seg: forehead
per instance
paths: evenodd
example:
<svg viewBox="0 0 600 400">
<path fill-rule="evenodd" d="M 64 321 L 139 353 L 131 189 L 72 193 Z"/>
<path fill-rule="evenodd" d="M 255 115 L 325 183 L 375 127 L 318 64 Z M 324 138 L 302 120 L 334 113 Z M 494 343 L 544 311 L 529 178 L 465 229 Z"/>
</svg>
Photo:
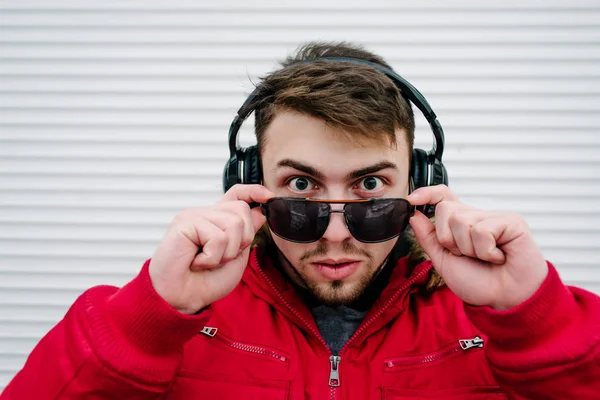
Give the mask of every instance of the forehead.
<svg viewBox="0 0 600 400">
<path fill-rule="evenodd" d="M 265 132 L 265 144 L 262 150 L 261 159 L 264 171 L 275 168 L 279 160 L 288 159 L 294 159 L 319 169 L 324 172 L 326 176 L 333 178 L 343 175 L 350 171 L 382 161 L 391 161 L 398 165 L 401 172 L 408 172 L 408 151 L 406 142 L 402 131 L 396 132 L 397 140 L 396 146 L 392 146 L 386 134 L 382 133 L 383 138 L 379 140 L 364 138 L 350 139 L 349 135 L 338 128 L 333 128 L 320 119 L 291 111 L 281 111 L 273 120 Z"/>
</svg>

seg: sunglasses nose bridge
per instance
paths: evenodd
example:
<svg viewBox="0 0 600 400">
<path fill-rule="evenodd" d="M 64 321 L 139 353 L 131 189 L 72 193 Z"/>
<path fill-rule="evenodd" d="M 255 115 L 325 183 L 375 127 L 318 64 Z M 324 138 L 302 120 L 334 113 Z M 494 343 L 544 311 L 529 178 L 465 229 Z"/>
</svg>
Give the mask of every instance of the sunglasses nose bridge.
<svg viewBox="0 0 600 400">
<path fill-rule="evenodd" d="M 328 241 L 333 242 L 342 242 L 352 237 L 352 235 L 349 230 L 347 222 L 345 216 L 345 209 L 335 209 L 329 208 L 329 218 L 327 224 L 326 230 L 321 237 Z M 342 214 L 338 217 L 334 217 L 334 214 Z"/>
<path fill-rule="evenodd" d="M 341 209 L 336 209 L 330 208 L 330 219 L 329 224 L 331 224 L 331 216 L 334 214 L 342 214 L 343 219 L 346 226 L 347 227 L 348 225 L 346 217 L 346 211 L 345 207 Z"/>
</svg>

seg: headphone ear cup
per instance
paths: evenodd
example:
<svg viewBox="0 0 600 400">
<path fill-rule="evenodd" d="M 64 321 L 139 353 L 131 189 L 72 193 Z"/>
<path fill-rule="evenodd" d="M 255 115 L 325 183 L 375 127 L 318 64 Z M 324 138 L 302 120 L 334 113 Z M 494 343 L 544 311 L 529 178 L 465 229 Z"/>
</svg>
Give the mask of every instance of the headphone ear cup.
<svg viewBox="0 0 600 400">
<path fill-rule="evenodd" d="M 448 178 L 447 171 L 445 167 L 442 162 L 437 159 L 436 158 L 432 167 L 432 186 L 437 185 L 443 184 L 447 186 L 448 184 Z"/>
<path fill-rule="evenodd" d="M 240 183 L 247 184 L 260 184 L 262 179 L 262 174 L 258 154 L 257 146 L 251 146 L 244 149 L 238 149 L 235 156 L 231 158 L 226 162 L 223 173 L 223 180 L 222 185 L 225 193 L 235 185 Z M 241 172 L 239 159 L 243 161 L 243 169 Z"/>
<path fill-rule="evenodd" d="M 414 190 L 415 190 L 421 187 L 427 186 L 428 180 L 428 171 L 427 154 L 423 149 L 413 148 L 412 155 L 411 174 L 412 180 L 413 178 Z"/>
<path fill-rule="evenodd" d="M 448 177 L 446 169 L 442 162 L 422 149 L 414 148 L 413 153 L 411 169 L 411 176 L 413 180 L 414 190 L 427 186 L 433 186 L 441 184 L 448 185 Z M 432 217 L 435 213 L 435 205 L 423 205 L 416 208 L 428 217 Z M 431 183 L 429 185 L 429 170 L 430 164 L 432 176 Z M 432 159 L 433 164 L 428 160 Z"/>
<path fill-rule="evenodd" d="M 262 180 L 262 175 L 257 146 L 250 146 L 244 150 L 244 169 L 243 173 L 244 175 L 244 184 L 260 184 Z"/>
<path fill-rule="evenodd" d="M 224 167 L 223 176 L 222 182 L 223 192 L 227 192 L 230 188 L 239 182 L 239 178 L 238 174 L 239 166 L 237 154 L 229 159 L 226 163 Z"/>
</svg>

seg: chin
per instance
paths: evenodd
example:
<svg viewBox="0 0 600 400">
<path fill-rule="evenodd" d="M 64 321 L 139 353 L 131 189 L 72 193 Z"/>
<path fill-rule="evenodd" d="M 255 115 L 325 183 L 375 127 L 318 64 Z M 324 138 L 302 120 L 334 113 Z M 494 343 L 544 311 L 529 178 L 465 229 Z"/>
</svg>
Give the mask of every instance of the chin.
<svg viewBox="0 0 600 400">
<path fill-rule="evenodd" d="M 359 299 L 368 284 L 368 279 L 365 279 L 358 282 L 350 283 L 343 281 L 333 281 L 320 283 L 308 282 L 308 288 L 316 299 L 321 303 L 332 306 L 348 305 Z"/>
</svg>

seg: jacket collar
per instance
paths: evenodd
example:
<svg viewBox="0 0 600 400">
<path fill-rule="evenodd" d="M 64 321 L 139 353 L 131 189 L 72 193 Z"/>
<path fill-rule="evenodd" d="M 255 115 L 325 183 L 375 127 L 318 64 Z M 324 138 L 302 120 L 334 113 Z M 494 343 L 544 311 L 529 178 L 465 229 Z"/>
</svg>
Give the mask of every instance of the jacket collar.
<svg viewBox="0 0 600 400">
<path fill-rule="evenodd" d="M 275 264 L 269 255 L 265 254 L 264 248 L 256 246 L 252 249 L 242 281 L 253 293 L 273 306 L 307 332 L 319 335 L 313 316 L 295 287 L 287 279 Z M 397 261 L 391 274 L 388 283 L 365 317 L 361 326 L 367 324 L 369 329 L 358 329 L 365 334 L 371 333 L 380 328 L 399 314 L 404 307 L 405 301 L 409 294 L 420 290 L 424 290 L 430 280 L 432 269 L 431 262 L 427 260 L 420 263 L 413 268 L 410 257 L 403 257 Z"/>
</svg>

